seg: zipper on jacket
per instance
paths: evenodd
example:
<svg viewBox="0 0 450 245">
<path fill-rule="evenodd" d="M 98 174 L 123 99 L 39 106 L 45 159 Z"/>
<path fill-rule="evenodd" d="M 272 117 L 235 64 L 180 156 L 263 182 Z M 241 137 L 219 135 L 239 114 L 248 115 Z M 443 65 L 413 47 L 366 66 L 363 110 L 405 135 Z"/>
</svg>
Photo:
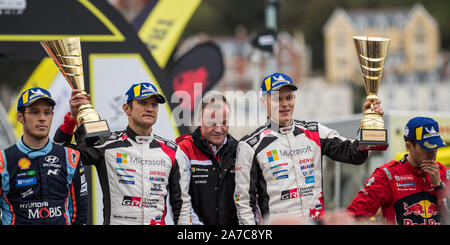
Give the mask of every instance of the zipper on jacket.
<svg viewBox="0 0 450 245">
<path fill-rule="evenodd" d="M 296 165 L 294 159 L 295 158 L 293 154 L 290 156 L 291 162 L 291 167 L 294 173 L 295 177 L 296 189 L 300 204 L 300 210 L 302 214 L 303 215 L 307 215 L 304 217 L 309 217 L 309 214 L 304 214 L 304 209 L 302 201 L 302 196 L 301 198 L 300 192 L 302 176 L 298 177 L 297 172 Z M 290 136 L 294 137 L 293 133 L 291 132 L 290 132 L 285 135 L 286 136 L 288 140 L 289 150 L 292 150 L 293 147 L 292 146 L 291 138 Z"/>
</svg>

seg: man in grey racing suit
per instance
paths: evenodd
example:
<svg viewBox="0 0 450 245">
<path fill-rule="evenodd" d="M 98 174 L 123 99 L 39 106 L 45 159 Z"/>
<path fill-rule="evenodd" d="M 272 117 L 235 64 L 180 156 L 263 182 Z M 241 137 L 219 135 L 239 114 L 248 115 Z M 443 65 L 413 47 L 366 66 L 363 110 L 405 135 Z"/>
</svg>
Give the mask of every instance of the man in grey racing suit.
<svg viewBox="0 0 450 245">
<path fill-rule="evenodd" d="M 324 205 L 322 189 L 322 156 L 325 155 L 336 161 L 354 164 L 362 164 L 367 160 L 368 152 L 357 150 L 358 140 L 349 140 L 341 136 L 335 131 L 317 122 L 310 122 L 293 120 L 293 114 L 295 102 L 295 96 L 294 91 L 298 89 L 293 83 L 290 77 L 281 73 L 276 73 L 264 78 L 261 88 L 263 95 L 261 101 L 268 112 L 268 121 L 263 125 L 250 134 L 241 139 L 238 145 L 235 172 L 236 185 L 234 197 L 240 224 L 256 224 L 256 211 L 258 206 L 264 219 L 274 214 L 288 213 L 297 216 L 317 220 L 324 211 Z M 382 115 L 383 111 L 378 100 L 371 109 Z M 366 103 L 363 108 L 370 109 L 370 103 Z"/>
</svg>

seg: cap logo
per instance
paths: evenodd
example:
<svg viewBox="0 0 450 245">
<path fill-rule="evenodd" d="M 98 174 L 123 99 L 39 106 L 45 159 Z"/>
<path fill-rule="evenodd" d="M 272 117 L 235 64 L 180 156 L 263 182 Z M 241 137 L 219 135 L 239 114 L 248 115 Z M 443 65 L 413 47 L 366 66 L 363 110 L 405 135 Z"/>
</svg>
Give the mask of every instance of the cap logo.
<svg viewBox="0 0 450 245">
<path fill-rule="evenodd" d="M 282 84 L 286 83 L 290 84 L 290 82 L 285 79 L 280 75 L 278 78 L 274 77 L 272 77 L 276 80 L 272 85 L 272 89 L 274 89 L 279 88 L 277 87 L 284 85 Z"/>
<path fill-rule="evenodd" d="M 417 128 L 416 129 L 416 140 L 422 140 L 422 136 L 423 128 L 422 126 Z"/>
<path fill-rule="evenodd" d="M 271 88 L 271 79 L 269 76 L 265 81 L 266 91 L 269 91 Z"/>
<path fill-rule="evenodd" d="M 435 127 L 431 127 L 431 129 L 427 129 L 425 126 L 425 130 L 426 130 L 428 134 L 433 134 L 437 133 L 435 129 L 433 128 Z"/>
<path fill-rule="evenodd" d="M 284 78 L 281 74 L 278 78 L 274 76 L 273 75 L 273 79 L 277 81 L 278 82 L 288 82 L 288 83 L 290 82 L 285 79 Z"/>
<path fill-rule="evenodd" d="M 28 95 L 29 91 L 27 91 L 23 94 L 22 98 L 23 104 L 26 104 L 28 101 Z"/>
<path fill-rule="evenodd" d="M 140 95 L 141 85 L 140 84 L 136 86 L 135 86 L 133 90 L 134 92 L 134 97 L 138 97 Z"/>
<path fill-rule="evenodd" d="M 433 128 L 435 127 L 431 127 L 431 129 L 427 129 L 425 126 L 425 131 L 428 133 L 424 135 L 423 138 L 425 139 L 433 137 L 440 136 L 439 132 L 435 132 L 437 131 Z"/>
<path fill-rule="evenodd" d="M 39 89 L 38 89 L 34 91 L 32 90 L 31 89 L 32 94 L 29 99 L 31 100 L 38 96 L 46 96 L 46 94 L 45 94 Z"/>
<path fill-rule="evenodd" d="M 143 86 L 144 88 L 142 92 L 145 93 L 150 92 L 151 93 L 155 93 L 156 92 L 151 86 L 147 86 L 144 84 Z"/>
</svg>

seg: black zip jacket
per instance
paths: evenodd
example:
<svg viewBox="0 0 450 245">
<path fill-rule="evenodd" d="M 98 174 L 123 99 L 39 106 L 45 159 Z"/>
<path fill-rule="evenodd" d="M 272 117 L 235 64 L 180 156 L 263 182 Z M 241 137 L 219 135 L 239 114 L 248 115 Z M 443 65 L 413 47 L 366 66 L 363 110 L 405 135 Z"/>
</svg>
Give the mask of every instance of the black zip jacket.
<svg viewBox="0 0 450 245">
<path fill-rule="evenodd" d="M 238 222 L 234 200 L 235 178 L 235 167 L 236 151 L 238 142 L 231 135 L 227 134 L 227 141 L 218 152 L 216 157 L 206 139 L 202 137 L 199 127 L 193 133 L 181 136 L 176 139 L 179 147 L 184 153 L 190 174 L 189 192 L 191 199 L 193 210 L 193 224 L 218 225 L 237 225 Z"/>
</svg>

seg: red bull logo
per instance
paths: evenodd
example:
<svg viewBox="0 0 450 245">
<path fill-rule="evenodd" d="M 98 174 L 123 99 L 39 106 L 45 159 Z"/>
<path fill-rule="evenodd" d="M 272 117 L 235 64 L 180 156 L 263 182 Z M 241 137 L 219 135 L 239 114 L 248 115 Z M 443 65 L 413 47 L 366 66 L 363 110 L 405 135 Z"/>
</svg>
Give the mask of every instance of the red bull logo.
<svg viewBox="0 0 450 245">
<path fill-rule="evenodd" d="M 438 206 L 435 204 L 427 200 L 422 200 L 418 202 L 411 205 L 408 205 L 408 204 L 404 202 L 404 209 L 405 211 L 403 215 L 406 216 L 413 214 L 417 216 L 419 216 L 419 215 L 424 218 L 430 218 L 430 217 L 438 215 L 439 211 Z"/>
</svg>

